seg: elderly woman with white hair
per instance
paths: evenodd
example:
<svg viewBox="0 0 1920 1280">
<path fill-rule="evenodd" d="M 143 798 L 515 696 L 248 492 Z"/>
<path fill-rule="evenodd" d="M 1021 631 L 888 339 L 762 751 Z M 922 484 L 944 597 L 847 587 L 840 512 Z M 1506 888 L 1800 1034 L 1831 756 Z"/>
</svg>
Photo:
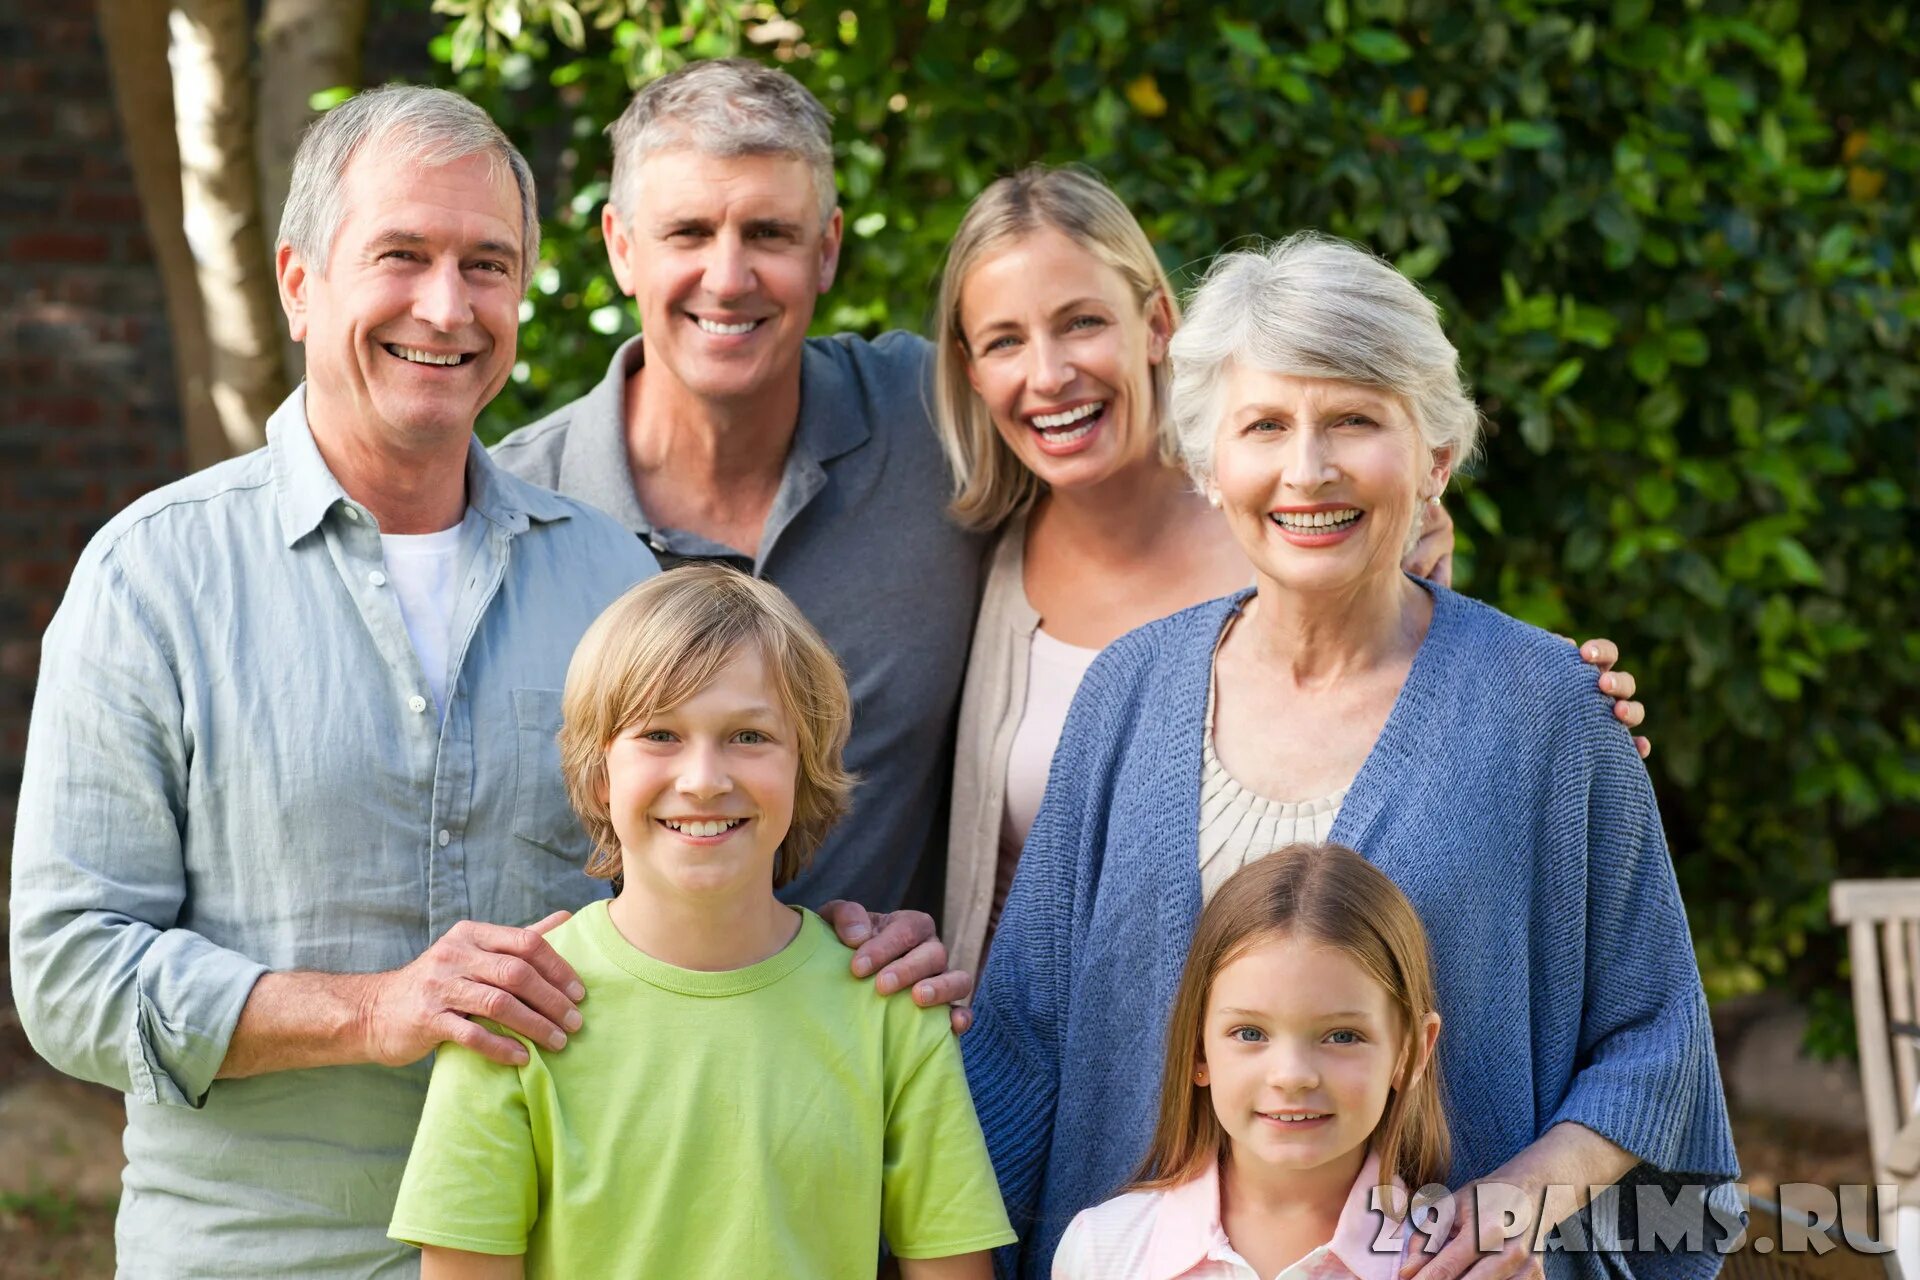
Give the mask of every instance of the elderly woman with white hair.
<svg viewBox="0 0 1920 1280">
<path fill-rule="evenodd" d="M 1016 1230 L 1018 1275 L 1041 1276 L 1069 1219 L 1115 1193 L 1135 1170 L 1154 1124 L 1163 1031 L 1194 923 L 1208 894 L 1241 865 L 1274 850 L 1274 812 L 1310 805 L 1333 814 L 1329 839 L 1359 849 L 1407 892 L 1431 935 L 1441 1014 L 1440 1064 L 1456 1143 L 1452 1177 L 1526 1196 L 1548 1226 L 1567 1218 L 1592 1188 L 1628 1180 L 1713 1185 L 1737 1174 L 1703 993 L 1653 794 L 1634 748 L 1570 645 L 1400 568 L 1420 513 L 1475 450 L 1478 419 L 1431 301 L 1388 264 L 1344 242 L 1301 234 L 1263 251 L 1226 254 L 1207 275 L 1173 341 L 1172 410 L 1186 468 L 1225 518 L 1254 569 L 1254 588 L 1142 627 L 1112 644 L 1088 670 L 1068 717 L 990 956 L 965 1053 L 973 1093 Z M 1484 1256 L 1466 1230 L 1429 1265 L 1430 1278 L 1485 1280 L 1541 1269 L 1527 1234 Z M 1705 1274 L 1718 1265 L 1710 1252 L 1625 1254 L 1628 1269 L 1647 1276 Z M 1547 1253 L 1556 1275 L 1617 1272 L 1621 1254 Z"/>
</svg>

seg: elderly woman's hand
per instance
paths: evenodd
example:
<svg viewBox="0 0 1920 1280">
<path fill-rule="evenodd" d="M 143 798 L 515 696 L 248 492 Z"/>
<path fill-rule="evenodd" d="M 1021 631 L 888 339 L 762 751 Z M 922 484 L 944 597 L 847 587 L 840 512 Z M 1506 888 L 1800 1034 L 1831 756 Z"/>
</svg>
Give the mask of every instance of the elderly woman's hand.
<svg viewBox="0 0 1920 1280">
<path fill-rule="evenodd" d="M 1403 563 L 1403 568 L 1409 573 L 1447 587 L 1452 586 L 1452 556 L 1455 544 L 1454 523 L 1444 504 L 1428 502 L 1421 505 L 1422 519 L 1419 539 Z"/>
<path fill-rule="evenodd" d="M 1416 1210 L 1411 1219 L 1418 1229 L 1400 1274 L 1403 1280 L 1416 1276 L 1423 1280 L 1545 1280 L 1539 1253 L 1535 1249 L 1537 1208 L 1534 1199 L 1524 1188 L 1490 1178 L 1469 1182 L 1425 1212 Z"/>
<path fill-rule="evenodd" d="M 1645 719 L 1645 707 L 1634 699 L 1638 683 L 1629 671 L 1614 669 L 1619 657 L 1618 647 L 1611 641 L 1600 637 L 1583 643 L 1579 647 L 1582 658 L 1599 671 L 1597 686 L 1601 691 L 1614 699 L 1614 716 L 1630 729 L 1637 728 Z M 1635 735 L 1633 740 L 1640 756 L 1643 760 L 1650 755 L 1651 743 L 1646 736 Z"/>
</svg>

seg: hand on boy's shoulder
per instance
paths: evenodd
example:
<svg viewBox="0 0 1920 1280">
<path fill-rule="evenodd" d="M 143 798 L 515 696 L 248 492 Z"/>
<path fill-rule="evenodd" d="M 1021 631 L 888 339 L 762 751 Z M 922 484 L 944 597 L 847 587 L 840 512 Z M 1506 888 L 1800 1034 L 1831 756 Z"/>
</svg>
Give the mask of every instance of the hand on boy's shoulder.
<svg viewBox="0 0 1920 1280">
<path fill-rule="evenodd" d="M 414 961 L 398 969 L 371 976 L 359 1016 L 370 1060 L 391 1066 L 419 1061 L 443 1042 L 455 1042 L 494 1061 L 511 1066 L 523 1065 L 529 1057 L 520 1041 L 488 1030 L 478 1019 L 488 1020 L 550 1050 L 560 1049 L 583 1022 L 576 1006 L 586 992 L 576 972 L 543 937 L 570 917 L 564 910 L 524 928 L 465 921 L 455 924 Z"/>
<path fill-rule="evenodd" d="M 932 916 L 920 911 L 871 912 L 856 903 L 837 899 L 823 905 L 817 913 L 832 927 L 843 945 L 855 949 L 850 970 L 861 978 L 876 974 L 875 989 L 886 996 L 910 988 L 913 1002 L 922 1007 L 949 1005 L 950 1023 L 955 1034 L 968 1030 L 973 1018 L 965 1003 L 974 986 L 968 972 L 947 969 L 947 952 L 937 936 Z"/>
</svg>

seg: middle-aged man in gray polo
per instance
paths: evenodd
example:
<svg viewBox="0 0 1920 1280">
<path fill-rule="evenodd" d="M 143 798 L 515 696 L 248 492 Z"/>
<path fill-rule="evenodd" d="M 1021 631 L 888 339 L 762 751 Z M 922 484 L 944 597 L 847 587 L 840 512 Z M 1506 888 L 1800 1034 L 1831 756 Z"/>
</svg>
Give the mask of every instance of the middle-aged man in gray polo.
<svg viewBox="0 0 1920 1280">
<path fill-rule="evenodd" d="M 851 813 L 782 896 L 812 905 L 840 897 L 887 909 L 902 903 L 918 866 L 945 838 L 941 811 L 952 763 L 950 736 L 976 609 L 983 542 L 947 521 L 948 473 L 928 417 L 929 345 L 919 336 L 893 332 L 875 340 L 806 337 L 817 299 L 833 282 L 841 241 L 827 112 L 793 77 L 744 59 L 695 62 L 646 86 L 613 127 L 615 171 L 602 225 L 618 283 L 637 300 L 643 332 L 616 351 L 605 379 L 580 399 L 505 439 L 494 454 L 504 468 L 607 510 L 670 565 L 686 559 L 722 559 L 779 584 L 827 639 L 846 668 L 856 705 L 847 763 L 861 778 Z"/>
<path fill-rule="evenodd" d="M 429 1051 L 452 1038 L 508 1063 L 525 1051 L 469 1019 L 480 1014 L 556 1049 L 582 1022 L 580 981 L 539 934 L 605 888 L 582 873 L 587 841 L 564 796 L 555 742 L 564 672 L 575 641 L 606 603 L 657 567 L 647 548 L 602 513 L 503 473 L 473 439 L 473 422 L 512 368 L 522 288 L 538 250 L 533 182 L 525 162 L 482 110 L 441 90 L 395 87 L 360 95 L 318 121 L 297 152 L 276 267 L 292 335 L 306 347 L 308 379 L 268 421 L 266 448 L 151 493 L 108 523 L 86 548 L 44 642 L 13 851 L 11 955 L 14 1000 L 33 1045 L 56 1067 L 126 1093 L 126 1169 L 116 1237 L 121 1276 L 409 1276 L 419 1256 L 384 1233 L 423 1101 Z M 849 906 L 842 937 L 873 934 L 851 964 L 869 972 L 930 935 L 930 920 L 879 925 Z M 908 984 L 940 968 L 926 957 L 895 966 Z"/>
</svg>

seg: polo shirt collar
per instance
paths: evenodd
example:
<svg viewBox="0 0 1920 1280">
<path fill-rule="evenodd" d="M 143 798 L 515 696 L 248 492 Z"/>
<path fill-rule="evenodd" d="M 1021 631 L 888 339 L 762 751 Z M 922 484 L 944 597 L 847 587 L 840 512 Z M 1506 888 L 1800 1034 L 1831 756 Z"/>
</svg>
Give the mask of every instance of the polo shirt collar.
<svg viewBox="0 0 1920 1280">
<path fill-rule="evenodd" d="M 603 379 L 577 401 L 562 446 L 557 488 L 614 516 L 632 532 L 650 538 L 656 530 L 634 493 L 626 443 L 626 386 L 633 373 L 644 365 L 644 335 L 637 335 L 619 346 Z M 870 427 L 863 414 L 848 411 L 854 397 L 840 393 L 841 369 L 822 345 L 808 341 L 802 348 L 800 400 L 797 425 L 761 545 L 761 560 L 786 526 L 825 485 L 825 464 L 862 446 L 870 437 Z M 683 536 L 675 541 L 703 544 L 678 548 L 682 553 L 713 554 L 721 548 Z"/>
<path fill-rule="evenodd" d="M 576 402 L 562 442 L 557 488 L 613 516 L 630 531 L 643 535 L 652 533 L 652 525 L 636 500 L 625 440 L 625 390 L 629 376 L 643 364 L 642 338 L 636 335 L 617 348 L 605 376 Z"/>
<path fill-rule="evenodd" d="M 291 547 L 319 526 L 329 511 L 344 503 L 363 513 L 365 508 L 351 500 L 326 464 L 312 436 L 305 410 L 305 383 L 300 384 L 267 420 L 266 432 L 279 521 L 285 544 Z M 511 532 L 523 531 L 531 521 L 543 523 L 569 518 L 573 511 L 560 496 L 500 470 L 477 438 L 470 438 L 466 463 L 467 506 Z"/>
<path fill-rule="evenodd" d="M 1231 1248 L 1222 1223 L 1219 1166 L 1215 1161 L 1198 1177 L 1163 1193 L 1145 1255 L 1142 1280 L 1178 1280 L 1208 1259 L 1221 1257 Z M 1385 1251 L 1375 1249 L 1382 1222 L 1372 1210 L 1372 1193 L 1379 1176 L 1379 1156 L 1370 1150 L 1344 1205 L 1328 1250 L 1357 1280 L 1396 1280 L 1404 1247 L 1405 1225 L 1395 1225 L 1385 1239 L 1399 1247 Z M 1401 1205 L 1407 1203 L 1404 1186 L 1394 1178 Z"/>
</svg>

